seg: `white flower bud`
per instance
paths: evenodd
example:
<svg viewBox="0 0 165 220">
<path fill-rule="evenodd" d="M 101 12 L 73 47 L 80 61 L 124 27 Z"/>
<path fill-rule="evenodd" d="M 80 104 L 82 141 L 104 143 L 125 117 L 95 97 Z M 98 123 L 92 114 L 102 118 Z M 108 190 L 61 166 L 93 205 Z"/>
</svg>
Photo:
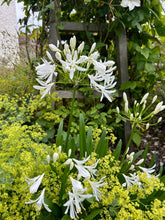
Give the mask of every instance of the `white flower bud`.
<svg viewBox="0 0 165 220">
<path fill-rule="evenodd" d="M 61 54 L 58 52 L 57 51 L 55 55 L 57 59 L 58 60 L 60 61 L 61 59 Z"/>
<path fill-rule="evenodd" d="M 68 44 L 64 44 L 64 51 L 63 51 L 66 57 L 67 54 L 71 54 L 71 52 L 69 48 L 69 45 Z"/>
<path fill-rule="evenodd" d="M 46 51 L 47 57 L 48 57 L 50 61 L 54 63 L 53 59 L 51 55 L 48 51 Z"/>
<path fill-rule="evenodd" d="M 146 125 L 146 129 L 147 131 L 150 125 L 148 122 Z"/>
<path fill-rule="evenodd" d="M 152 104 L 156 101 L 157 97 L 157 95 L 156 95 L 153 97 Z"/>
<path fill-rule="evenodd" d="M 144 110 L 146 106 L 145 101 L 143 104 L 142 110 Z"/>
<path fill-rule="evenodd" d="M 133 114 L 130 115 L 130 120 L 134 119 L 133 118 Z"/>
<path fill-rule="evenodd" d="M 120 112 L 119 107 L 116 107 L 116 110 L 119 115 Z"/>
<path fill-rule="evenodd" d="M 156 122 L 159 123 L 162 121 L 162 117 L 159 117 L 158 121 Z"/>
<path fill-rule="evenodd" d="M 54 44 L 49 44 L 49 47 L 52 51 L 57 52 L 61 52 L 61 50 L 57 48 Z"/>
<path fill-rule="evenodd" d="M 72 152 L 72 149 L 69 149 L 68 152 L 68 157 L 70 157 Z"/>
<path fill-rule="evenodd" d="M 161 108 L 163 104 L 163 100 L 162 102 L 160 102 L 157 104 L 153 113 L 156 114 L 161 111 Z"/>
<path fill-rule="evenodd" d="M 71 39 L 70 37 L 70 46 L 72 50 L 74 50 L 76 45 L 76 37 L 74 35 Z"/>
<path fill-rule="evenodd" d="M 144 159 L 143 158 L 139 160 L 136 164 L 137 165 L 141 165 L 143 163 Z"/>
<path fill-rule="evenodd" d="M 132 164 L 130 168 L 129 169 L 129 170 L 133 170 L 134 169 L 134 165 Z"/>
<path fill-rule="evenodd" d="M 144 103 L 144 100 L 145 102 L 147 98 L 149 94 L 150 93 L 146 93 L 143 97 L 140 103 L 140 104 Z"/>
<path fill-rule="evenodd" d="M 125 103 L 128 102 L 127 96 L 125 92 L 123 92 L 123 98 Z"/>
<path fill-rule="evenodd" d="M 128 102 L 125 102 L 125 108 L 124 109 L 127 114 L 128 112 Z"/>
<path fill-rule="evenodd" d="M 70 165 L 70 169 L 71 171 L 74 166 L 74 164 L 72 160 L 73 159 L 67 159 L 65 163 L 63 164 Z"/>
<path fill-rule="evenodd" d="M 78 54 L 81 54 L 84 48 L 84 41 L 79 45 L 78 50 Z"/>
<path fill-rule="evenodd" d="M 138 108 L 139 104 L 139 103 L 136 104 Z"/>
<path fill-rule="evenodd" d="M 135 106 L 137 104 L 137 100 L 135 100 L 134 103 Z"/>
<path fill-rule="evenodd" d="M 55 163 L 59 157 L 59 154 L 58 153 L 54 153 L 53 156 L 53 162 Z"/>
<path fill-rule="evenodd" d="M 95 50 L 96 44 L 97 43 L 93 43 L 91 47 L 90 52 L 91 53 Z"/>
<path fill-rule="evenodd" d="M 129 155 L 132 157 L 134 156 L 135 152 L 133 152 Z"/>
<path fill-rule="evenodd" d="M 62 148 L 63 147 L 59 146 L 59 154 L 62 152 Z"/>
<path fill-rule="evenodd" d="M 165 105 L 163 105 L 162 107 L 161 105 L 161 110 L 159 111 L 163 111 L 165 109 Z"/>
<path fill-rule="evenodd" d="M 129 151 L 129 146 L 126 152 L 126 155 Z"/>
<path fill-rule="evenodd" d="M 50 155 L 47 155 L 47 161 L 49 165 L 50 162 Z"/>
</svg>

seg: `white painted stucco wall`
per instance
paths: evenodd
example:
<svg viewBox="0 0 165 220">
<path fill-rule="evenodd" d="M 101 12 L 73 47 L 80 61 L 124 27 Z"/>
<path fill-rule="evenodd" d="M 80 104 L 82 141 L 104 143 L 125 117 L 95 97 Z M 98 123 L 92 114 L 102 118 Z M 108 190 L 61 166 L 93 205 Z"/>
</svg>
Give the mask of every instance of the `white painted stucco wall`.
<svg viewBox="0 0 165 220">
<path fill-rule="evenodd" d="M 16 7 L 16 1 L 14 0 L 12 0 L 9 6 L 6 3 L 2 5 L 3 0 L 0 0 L 0 62 L 4 61 L 5 59 L 8 64 L 14 63 L 17 58 L 19 46 L 18 40 L 17 29 Z"/>
</svg>

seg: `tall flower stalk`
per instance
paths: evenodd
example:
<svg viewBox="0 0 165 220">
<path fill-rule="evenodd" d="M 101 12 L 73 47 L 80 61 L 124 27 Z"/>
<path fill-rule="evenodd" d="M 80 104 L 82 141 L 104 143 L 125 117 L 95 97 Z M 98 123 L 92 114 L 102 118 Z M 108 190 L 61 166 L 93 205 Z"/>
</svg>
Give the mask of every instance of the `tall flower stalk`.
<svg viewBox="0 0 165 220">
<path fill-rule="evenodd" d="M 127 153 L 132 140 L 134 135 L 136 131 L 136 129 L 140 129 L 142 131 L 148 130 L 150 126 L 152 126 L 157 124 L 162 120 L 161 116 L 156 123 L 151 124 L 150 122 L 154 116 L 165 109 L 165 105 L 163 105 L 163 102 L 160 102 L 156 105 L 154 110 L 151 109 L 151 108 L 157 99 L 157 96 L 154 96 L 151 103 L 147 105 L 147 99 L 149 95 L 149 93 L 146 93 L 142 98 L 140 102 L 138 104 L 137 100 L 134 101 L 133 108 L 129 108 L 129 104 L 126 93 L 124 91 L 123 95 L 124 105 L 124 112 L 122 113 L 120 113 L 120 111 L 118 107 L 116 109 L 121 118 L 125 121 L 130 121 L 132 128 L 131 134 L 129 140 L 127 144 L 121 160 L 121 165 L 123 165 L 124 160 Z M 149 112 L 150 110 L 150 114 Z"/>
<path fill-rule="evenodd" d="M 83 52 L 84 48 L 84 43 L 83 41 L 76 50 L 76 45 L 77 41 L 74 35 L 70 40 L 70 44 L 64 44 L 64 48 L 65 49 L 61 50 L 56 46 L 52 44 L 49 45 L 50 49 L 54 52 L 57 62 L 54 61 L 51 55 L 48 51 L 46 52 L 47 56 L 50 61 L 48 61 L 44 58 L 43 60 L 42 58 L 43 64 L 37 65 L 36 69 L 37 77 L 37 82 L 41 85 L 35 85 L 34 88 L 40 90 L 43 98 L 47 95 L 47 93 L 51 94 L 53 85 L 59 81 L 53 81 L 59 73 L 66 82 L 73 84 L 73 94 L 67 133 L 65 146 L 63 150 L 67 152 L 68 143 L 70 132 L 70 130 L 73 118 L 73 111 L 75 99 L 76 89 L 85 78 L 92 88 L 101 94 L 100 102 L 104 97 L 108 99 L 112 103 L 112 97 L 115 90 L 114 88 L 116 84 L 115 79 L 113 72 L 116 67 L 114 66 L 115 62 L 110 60 L 104 62 L 98 59 L 100 55 L 97 50 L 95 52 L 96 43 L 93 44 L 88 54 L 85 56 Z"/>
</svg>

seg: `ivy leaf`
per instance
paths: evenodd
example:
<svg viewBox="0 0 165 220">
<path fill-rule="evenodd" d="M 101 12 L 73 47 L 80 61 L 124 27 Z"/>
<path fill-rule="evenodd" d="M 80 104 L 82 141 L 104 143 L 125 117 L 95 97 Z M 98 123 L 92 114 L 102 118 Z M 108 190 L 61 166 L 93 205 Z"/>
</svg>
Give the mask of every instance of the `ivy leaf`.
<svg viewBox="0 0 165 220">
<path fill-rule="evenodd" d="M 120 88 L 119 90 L 133 89 L 135 89 L 136 85 L 137 87 L 137 82 L 136 81 L 132 82 L 130 81 L 126 81 L 128 82 L 123 83 Z"/>
<path fill-rule="evenodd" d="M 147 60 L 148 58 L 150 53 L 150 49 L 146 48 L 141 48 L 141 53 Z"/>
</svg>

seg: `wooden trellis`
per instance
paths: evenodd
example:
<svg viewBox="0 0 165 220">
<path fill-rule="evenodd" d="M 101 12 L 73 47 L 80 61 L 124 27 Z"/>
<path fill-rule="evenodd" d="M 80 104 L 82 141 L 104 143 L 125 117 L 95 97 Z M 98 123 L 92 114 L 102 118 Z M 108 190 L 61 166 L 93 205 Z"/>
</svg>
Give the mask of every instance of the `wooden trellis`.
<svg viewBox="0 0 165 220">
<path fill-rule="evenodd" d="M 120 85 L 128 81 L 128 66 L 127 45 L 127 41 L 126 32 L 122 26 L 120 35 L 115 35 L 115 43 L 117 54 L 117 58 L 118 78 L 118 83 L 117 85 L 119 89 Z M 104 24 L 81 23 L 77 22 L 58 22 L 58 24 L 62 24 L 63 28 L 60 32 L 70 32 L 72 33 L 89 31 L 87 32 L 101 32 L 99 31 L 105 32 L 106 30 L 106 25 Z M 55 26 L 54 20 L 50 22 L 50 27 L 52 24 L 52 31 L 53 29 L 55 30 L 51 33 L 54 34 L 54 39 L 53 37 L 49 38 L 53 40 L 53 41 L 48 42 L 56 45 L 58 39 L 59 41 L 60 39 L 59 30 L 58 31 L 57 24 Z M 130 124 L 128 123 L 124 123 L 124 140 L 125 146 L 128 141 L 130 134 Z M 58 92 L 58 96 L 62 98 L 72 98 L 72 91 L 60 90 L 58 90 L 60 91 L 54 90 Z M 83 94 L 79 92 L 76 93 L 76 98 L 84 98 Z M 121 94 L 119 91 L 119 95 L 121 98 Z"/>
</svg>

